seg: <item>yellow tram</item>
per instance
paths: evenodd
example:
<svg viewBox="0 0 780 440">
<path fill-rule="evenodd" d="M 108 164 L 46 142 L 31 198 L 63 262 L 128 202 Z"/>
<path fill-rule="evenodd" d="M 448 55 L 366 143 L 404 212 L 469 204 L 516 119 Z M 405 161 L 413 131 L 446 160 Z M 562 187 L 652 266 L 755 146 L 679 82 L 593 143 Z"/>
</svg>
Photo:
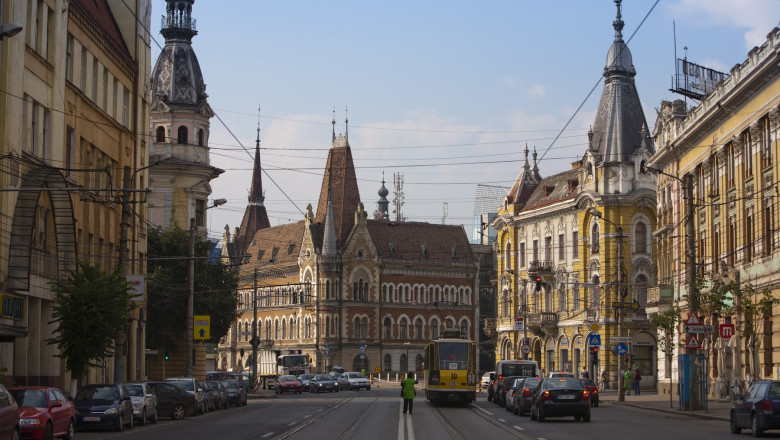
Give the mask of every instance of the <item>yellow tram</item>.
<svg viewBox="0 0 780 440">
<path fill-rule="evenodd" d="M 461 337 L 459 332 L 446 330 L 441 338 L 428 342 L 425 353 L 424 378 L 425 395 L 427 400 L 433 403 L 456 402 L 467 404 L 476 400 L 476 387 L 477 383 L 476 360 L 478 355 L 477 344 L 473 341 Z"/>
</svg>

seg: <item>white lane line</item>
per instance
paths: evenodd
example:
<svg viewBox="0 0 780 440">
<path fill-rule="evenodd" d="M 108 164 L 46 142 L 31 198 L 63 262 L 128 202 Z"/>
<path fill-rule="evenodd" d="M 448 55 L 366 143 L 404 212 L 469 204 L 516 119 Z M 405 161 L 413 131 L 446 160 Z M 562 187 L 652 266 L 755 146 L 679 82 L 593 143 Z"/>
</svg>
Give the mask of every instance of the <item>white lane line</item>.
<svg viewBox="0 0 780 440">
<path fill-rule="evenodd" d="M 473 405 L 473 407 L 487 414 L 492 416 L 494 414 L 489 411 L 484 409 L 477 405 Z"/>
<path fill-rule="evenodd" d="M 272 436 L 274 433 L 275 432 L 270 432 L 266 434 L 261 437 L 264 438 Z"/>
<path fill-rule="evenodd" d="M 541 440 L 547 440 L 545 438 L 539 437 L 536 439 Z"/>
<path fill-rule="evenodd" d="M 408 414 L 407 427 L 407 440 L 415 440 L 414 430 L 413 425 L 413 419 L 412 414 Z"/>
<path fill-rule="evenodd" d="M 507 422 L 502 418 L 498 418 L 499 421 L 503 423 Z"/>
<path fill-rule="evenodd" d="M 404 435 L 405 415 L 402 411 L 400 407 L 399 410 L 399 422 L 397 436 L 397 440 L 404 440 Z"/>
<path fill-rule="evenodd" d="M 294 421 L 289 423 L 288 422 L 288 426 L 293 426 L 297 424 L 298 423 Z"/>
<path fill-rule="evenodd" d="M 306 415 L 302 417 L 305 419 L 311 417 L 311 415 Z"/>
<path fill-rule="evenodd" d="M 524 431 L 524 428 L 515 425 L 515 426 L 512 427 L 520 431 Z"/>
</svg>

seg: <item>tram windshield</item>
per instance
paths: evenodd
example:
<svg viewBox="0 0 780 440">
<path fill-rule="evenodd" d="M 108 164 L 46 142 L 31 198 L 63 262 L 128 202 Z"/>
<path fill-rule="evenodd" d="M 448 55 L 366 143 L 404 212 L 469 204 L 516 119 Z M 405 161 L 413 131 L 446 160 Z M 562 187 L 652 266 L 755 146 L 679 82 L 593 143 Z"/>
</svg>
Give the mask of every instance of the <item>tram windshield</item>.
<svg viewBox="0 0 780 440">
<path fill-rule="evenodd" d="M 440 361 L 439 370 L 463 370 L 467 369 L 468 357 L 468 351 L 469 345 L 462 343 L 449 343 L 443 342 L 439 344 L 439 359 Z"/>
</svg>

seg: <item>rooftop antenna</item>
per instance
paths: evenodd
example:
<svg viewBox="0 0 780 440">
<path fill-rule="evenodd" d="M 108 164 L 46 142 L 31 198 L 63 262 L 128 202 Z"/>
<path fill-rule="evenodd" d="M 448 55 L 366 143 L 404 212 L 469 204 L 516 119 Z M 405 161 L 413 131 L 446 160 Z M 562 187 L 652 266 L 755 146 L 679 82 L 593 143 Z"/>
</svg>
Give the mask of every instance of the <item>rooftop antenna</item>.
<svg viewBox="0 0 780 440">
<path fill-rule="evenodd" d="M 446 224 L 446 220 L 448 213 L 448 204 L 447 202 L 443 202 L 443 212 L 442 223 L 443 225 Z"/>
</svg>

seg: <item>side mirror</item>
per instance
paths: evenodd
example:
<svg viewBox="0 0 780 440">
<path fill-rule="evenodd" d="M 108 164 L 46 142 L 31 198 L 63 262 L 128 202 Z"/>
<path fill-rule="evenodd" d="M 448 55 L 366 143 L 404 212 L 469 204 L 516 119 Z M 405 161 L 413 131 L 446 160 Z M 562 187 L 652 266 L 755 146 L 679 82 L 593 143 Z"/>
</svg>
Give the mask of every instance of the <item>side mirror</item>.
<svg viewBox="0 0 780 440">
<path fill-rule="evenodd" d="M 61 402 L 58 400 L 51 402 L 51 407 L 54 408 L 62 407 L 62 402 Z"/>
</svg>

